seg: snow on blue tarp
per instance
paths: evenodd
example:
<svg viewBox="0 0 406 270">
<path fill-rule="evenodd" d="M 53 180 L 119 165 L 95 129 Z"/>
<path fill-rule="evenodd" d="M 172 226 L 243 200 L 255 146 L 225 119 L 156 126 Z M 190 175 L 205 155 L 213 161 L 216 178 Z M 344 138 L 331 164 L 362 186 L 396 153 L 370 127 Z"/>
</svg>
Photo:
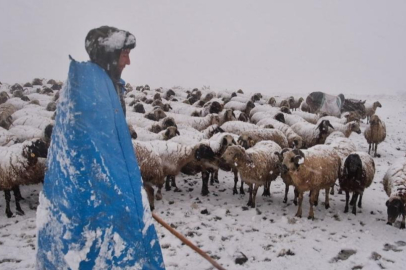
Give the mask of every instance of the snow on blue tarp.
<svg viewBox="0 0 406 270">
<path fill-rule="evenodd" d="M 160 247 L 150 212 L 147 197 L 142 187 L 142 181 L 121 104 L 111 80 L 105 71 L 96 64 L 89 62 L 81 63 L 71 60 L 68 79 L 61 93 L 48 159 L 48 167 L 37 213 L 38 246 L 37 255 L 37 269 L 165 269 Z"/>
</svg>

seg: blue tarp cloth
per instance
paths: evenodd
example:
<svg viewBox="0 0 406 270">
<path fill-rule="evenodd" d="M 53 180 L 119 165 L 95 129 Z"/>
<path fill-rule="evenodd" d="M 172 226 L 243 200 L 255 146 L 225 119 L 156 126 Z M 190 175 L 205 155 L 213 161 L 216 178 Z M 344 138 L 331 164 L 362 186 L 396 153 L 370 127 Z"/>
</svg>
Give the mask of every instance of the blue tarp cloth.
<svg viewBox="0 0 406 270">
<path fill-rule="evenodd" d="M 119 99 L 111 80 L 105 71 L 96 64 L 89 62 L 78 62 L 71 60 L 68 79 L 61 93 L 48 158 L 48 167 L 37 213 L 38 246 L 37 253 L 37 269 L 165 269 L 160 247 L 150 213 L 147 197 L 142 187 L 142 180 L 128 129 Z"/>
</svg>

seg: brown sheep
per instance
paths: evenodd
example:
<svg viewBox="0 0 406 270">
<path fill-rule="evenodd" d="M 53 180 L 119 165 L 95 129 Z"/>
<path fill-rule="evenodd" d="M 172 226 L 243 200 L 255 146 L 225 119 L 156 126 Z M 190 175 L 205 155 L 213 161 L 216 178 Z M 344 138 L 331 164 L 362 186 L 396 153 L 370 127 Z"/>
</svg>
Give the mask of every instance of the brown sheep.
<svg viewBox="0 0 406 270">
<path fill-rule="evenodd" d="M 368 153 L 370 154 L 371 150 L 371 145 L 374 152 L 374 157 L 380 157 L 380 156 L 377 152 L 377 148 L 378 144 L 385 140 L 386 136 L 386 127 L 384 122 L 376 115 L 372 115 L 370 119 L 370 125 L 365 129 L 364 134 L 365 137 L 369 145 L 369 149 Z"/>
</svg>

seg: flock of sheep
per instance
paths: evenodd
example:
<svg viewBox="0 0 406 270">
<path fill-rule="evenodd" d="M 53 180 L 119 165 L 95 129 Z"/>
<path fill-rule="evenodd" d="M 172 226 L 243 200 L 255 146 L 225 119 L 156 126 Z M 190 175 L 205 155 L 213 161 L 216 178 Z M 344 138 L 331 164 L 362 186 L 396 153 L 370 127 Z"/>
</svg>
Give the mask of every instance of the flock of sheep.
<svg viewBox="0 0 406 270">
<path fill-rule="evenodd" d="M 178 88 L 153 90 L 147 85 L 134 88 L 127 83 L 125 96 L 126 117 L 151 209 L 155 208 L 154 200 L 162 200 L 162 189 L 179 191 L 175 179 L 181 172 L 190 175 L 201 173 L 202 179 L 201 195 L 209 195 L 209 186 L 219 182 L 218 175 L 219 170 L 232 172 L 234 176 L 233 194 L 245 194 L 244 183 L 249 187 L 248 206 L 255 207 L 258 188 L 264 186 L 262 195 L 267 196 L 271 195 L 271 183 L 281 177 L 285 185 L 284 200 L 286 204 L 290 186 L 294 186 L 294 202 L 298 207 L 296 216 L 301 218 L 304 193 L 309 191 L 310 219 L 314 218 L 313 206 L 317 205 L 320 190 L 325 189 L 325 207 L 329 209 L 329 195 L 334 194 L 335 184 L 339 182 L 339 191 L 346 194 L 345 213 L 352 205 L 352 213 L 356 215 L 356 206 L 361 207 L 364 190 L 370 186 L 375 174 L 375 164 L 370 152 L 379 157 L 377 146 L 386 138 L 386 126 L 376 113 L 376 109 L 382 105 L 378 102 L 368 103 L 355 101 L 356 106 L 347 106 L 355 100 L 346 100 L 340 118 L 319 112 L 310 113 L 304 98 L 286 97 L 266 97 L 259 93 L 248 95 L 241 90 L 234 92 L 223 91 L 217 93 L 206 89 L 186 91 Z M 59 94 L 62 84 L 52 80 L 47 81 L 36 79 L 31 83 L 10 85 L 0 84 L 0 189 L 5 191 L 7 217 L 14 215 L 10 210 L 11 190 L 14 194 L 17 214 L 25 214 L 18 203 L 23 199 L 18 186 L 42 182 L 45 173 L 47 150 L 50 143 Z M 401 228 L 405 228 L 406 205 L 406 158 L 401 158 L 389 168 L 384 178 L 384 188 L 389 198 L 387 202 L 388 224 L 393 224 L 398 217 L 402 216 Z M 369 122 L 364 134 L 370 153 L 359 152 L 349 137 L 352 132 L 361 133 L 360 121 L 365 118 Z"/>
</svg>

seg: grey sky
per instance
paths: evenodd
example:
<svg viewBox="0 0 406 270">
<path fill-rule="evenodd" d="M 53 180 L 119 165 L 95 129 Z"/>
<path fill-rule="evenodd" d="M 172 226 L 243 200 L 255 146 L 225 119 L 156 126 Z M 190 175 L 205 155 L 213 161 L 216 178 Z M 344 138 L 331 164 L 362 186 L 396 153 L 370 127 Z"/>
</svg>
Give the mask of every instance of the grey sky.
<svg viewBox="0 0 406 270">
<path fill-rule="evenodd" d="M 248 91 L 259 91 L 268 93 L 285 91 L 298 92 L 324 91 L 334 93 L 387 93 L 406 92 L 406 0 L 381 1 L 371 0 L 328 1 L 324 0 L 270 1 L 190 1 L 70 1 L 12 1 L 0 0 L 0 81 L 9 83 L 30 81 L 35 77 L 50 78 L 66 80 L 70 54 L 77 60 L 88 60 L 84 45 L 85 36 L 90 29 L 103 25 L 111 25 L 131 32 L 137 37 L 137 47 L 131 53 L 132 64 L 123 72 L 123 79 L 134 84 L 149 84 L 153 87 L 169 87 L 177 85 L 188 87 L 210 86 L 214 90 L 243 88 Z"/>
</svg>

